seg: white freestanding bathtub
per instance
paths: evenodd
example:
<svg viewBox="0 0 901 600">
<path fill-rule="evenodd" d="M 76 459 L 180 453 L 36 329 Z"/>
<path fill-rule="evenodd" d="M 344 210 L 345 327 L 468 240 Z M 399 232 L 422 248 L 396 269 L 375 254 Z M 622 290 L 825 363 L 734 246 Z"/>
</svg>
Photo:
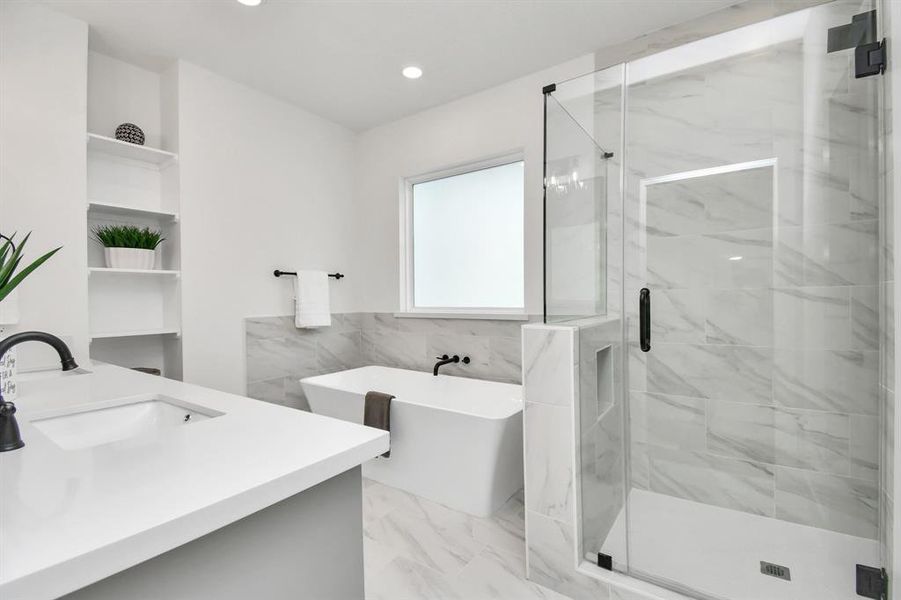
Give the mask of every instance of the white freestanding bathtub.
<svg viewBox="0 0 901 600">
<path fill-rule="evenodd" d="M 363 465 L 363 476 L 477 516 L 489 516 L 523 487 L 522 393 L 520 385 L 493 382 L 377 366 L 368 366 L 330 374 L 302 379 L 301 383 L 313 412 L 358 423 L 362 422 L 364 398 L 368 391 L 384 392 L 395 396 L 391 409 L 391 457 L 373 459 Z"/>
</svg>

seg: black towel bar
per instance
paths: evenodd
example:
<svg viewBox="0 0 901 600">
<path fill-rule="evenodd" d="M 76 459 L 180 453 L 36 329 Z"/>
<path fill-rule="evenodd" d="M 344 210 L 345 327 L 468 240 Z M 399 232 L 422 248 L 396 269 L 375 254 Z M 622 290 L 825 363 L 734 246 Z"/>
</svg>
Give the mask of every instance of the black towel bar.
<svg viewBox="0 0 901 600">
<path fill-rule="evenodd" d="M 279 277 L 283 275 L 297 276 L 297 272 L 282 271 L 277 269 L 273 273 L 275 277 Z M 338 280 L 346 276 L 340 273 L 331 273 L 327 276 Z"/>
</svg>

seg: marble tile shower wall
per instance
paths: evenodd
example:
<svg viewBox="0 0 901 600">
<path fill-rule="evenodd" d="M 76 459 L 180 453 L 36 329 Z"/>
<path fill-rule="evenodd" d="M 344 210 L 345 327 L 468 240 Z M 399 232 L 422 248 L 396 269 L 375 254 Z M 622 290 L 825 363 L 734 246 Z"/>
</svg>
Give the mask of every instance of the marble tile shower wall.
<svg viewBox="0 0 901 600">
<path fill-rule="evenodd" d="M 502 320 L 397 318 L 387 313 L 333 313 L 332 326 L 319 329 L 297 329 L 291 316 L 247 318 L 245 322 L 247 373 L 247 393 L 251 397 L 306 410 L 309 406 L 298 382 L 300 378 L 369 365 L 377 365 L 428 371 L 432 369 L 437 355 L 450 354 L 468 355 L 471 359 L 470 365 L 449 365 L 442 368 L 442 373 L 513 383 L 521 382 L 521 321 Z"/>
<path fill-rule="evenodd" d="M 643 284 L 653 290 L 652 352 L 631 351 L 630 398 L 633 486 L 697 501 L 869 538 L 877 537 L 879 520 L 879 431 L 878 212 L 875 95 L 865 80 L 854 80 L 847 56 L 828 55 L 800 41 L 634 86 L 630 92 L 629 176 L 627 204 L 645 208 L 627 243 L 636 261 L 628 265 L 630 298 Z M 818 69 L 824 89 L 805 89 L 800 73 Z M 713 165 L 724 165 L 719 173 L 690 173 Z M 772 164 L 740 167 L 739 162 L 769 160 Z"/>
</svg>

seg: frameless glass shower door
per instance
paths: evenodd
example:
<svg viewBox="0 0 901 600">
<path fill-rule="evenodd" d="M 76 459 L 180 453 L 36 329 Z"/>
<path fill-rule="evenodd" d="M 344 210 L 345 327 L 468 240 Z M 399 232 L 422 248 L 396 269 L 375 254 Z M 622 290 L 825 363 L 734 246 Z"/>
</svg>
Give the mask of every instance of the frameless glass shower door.
<svg viewBox="0 0 901 600">
<path fill-rule="evenodd" d="M 579 388 L 581 545 L 587 559 L 698 597 L 734 600 L 844 600 L 855 597 L 856 564 L 880 568 L 880 453 L 882 398 L 880 390 L 881 222 L 883 210 L 879 167 L 881 76 L 855 78 L 855 47 L 875 41 L 875 6 L 870 2 L 840 0 L 788 14 L 652 55 L 613 69 L 562 84 L 550 95 L 573 123 L 547 123 L 548 147 L 589 147 L 585 137 L 607 150 L 606 171 L 623 188 L 607 194 L 603 224 L 620 246 L 604 245 L 605 309 L 593 311 L 598 323 L 619 326 L 622 344 L 609 343 L 612 360 L 604 364 L 599 344 L 579 351 L 590 356 L 595 371 Z M 623 142 L 598 144 L 598 124 L 617 112 L 622 118 L 612 133 Z M 567 255 L 598 257 L 596 247 L 571 236 Z M 547 264 L 549 281 L 560 273 L 559 261 Z M 650 299 L 642 316 L 639 297 Z M 604 103 L 619 94 L 621 104 Z M 580 321 L 580 333 L 594 326 Z"/>
</svg>

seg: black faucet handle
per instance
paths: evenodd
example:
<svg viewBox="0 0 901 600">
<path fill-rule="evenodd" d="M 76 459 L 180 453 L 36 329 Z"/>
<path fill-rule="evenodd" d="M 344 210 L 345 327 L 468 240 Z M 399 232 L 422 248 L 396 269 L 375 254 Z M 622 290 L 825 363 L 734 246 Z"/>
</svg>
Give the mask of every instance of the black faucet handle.
<svg viewBox="0 0 901 600">
<path fill-rule="evenodd" d="M 444 354 L 444 355 L 435 357 L 438 360 L 448 360 L 449 358 L 450 357 L 446 354 Z"/>
<path fill-rule="evenodd" d="M 15 416 L 16 408 L 12 402 L 4 401 L 0 401 L 0 452 L 4 452 L 18 449 L 24 446 Z"/>
<path fill-rule="evenodd" d="M 465 355 L 462 359 L 463 364 L 470 364 L 471 360 L 470 357 L 466 356 Z"/>
</svg>

